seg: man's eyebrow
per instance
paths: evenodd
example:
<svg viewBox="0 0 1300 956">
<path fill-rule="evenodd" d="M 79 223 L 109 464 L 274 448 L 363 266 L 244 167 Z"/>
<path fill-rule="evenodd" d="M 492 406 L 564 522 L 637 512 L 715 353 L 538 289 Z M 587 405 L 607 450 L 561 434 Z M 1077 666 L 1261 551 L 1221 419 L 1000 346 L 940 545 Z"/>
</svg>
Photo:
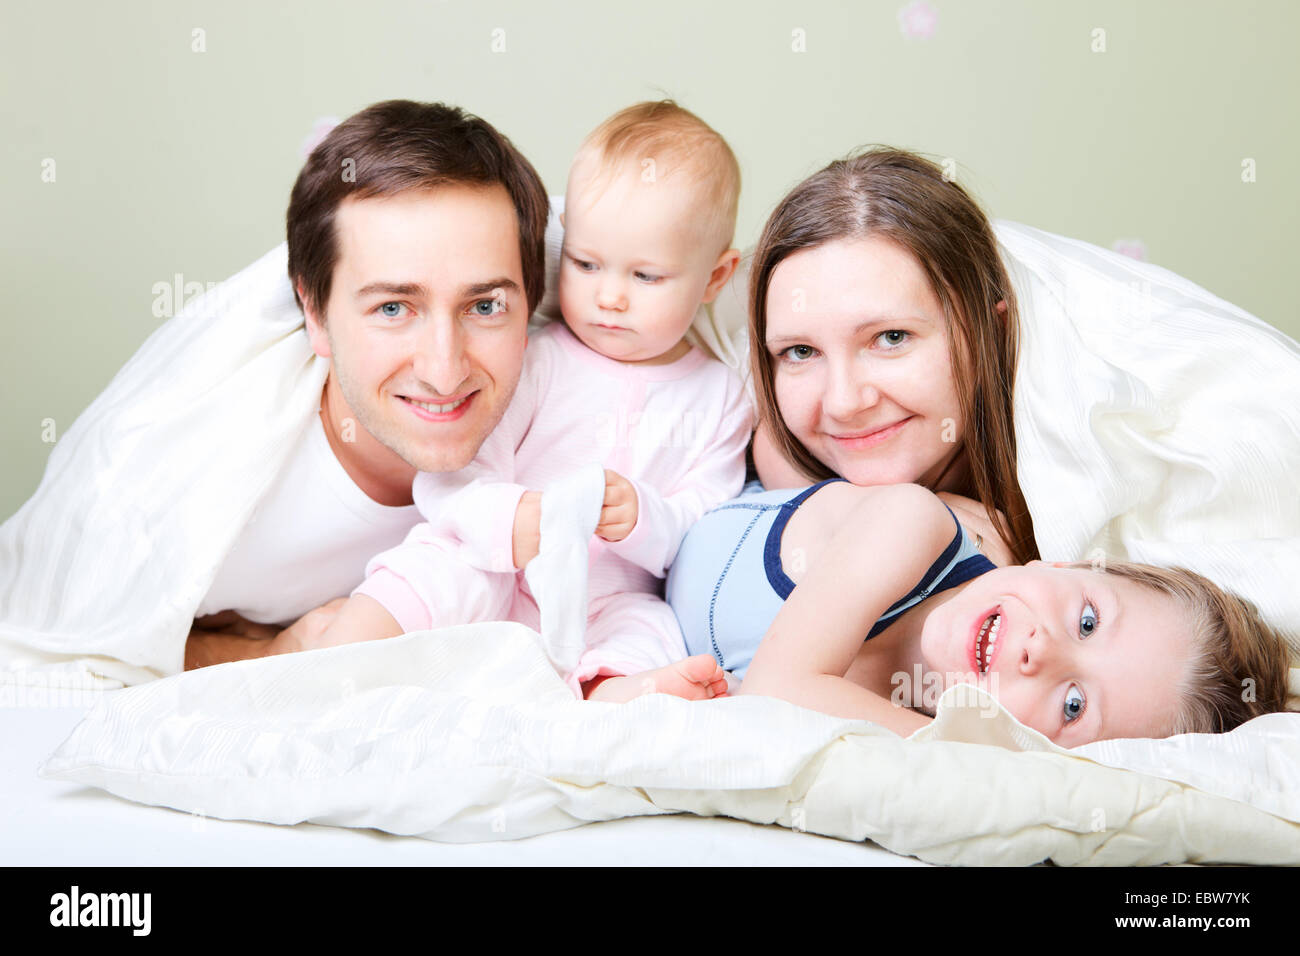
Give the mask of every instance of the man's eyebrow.
<svg viewBox="0 0 1300 956">
<path fill-rule="evenodd" d="M 428 297 L 428 290 L 423 284 L 408 282 L 378 281 L 367 284 L 355 292 L 355 298 L 361 298 L 378 293 L 426 298 Z"/>
<path fill-rule="evenodd" d="M 366 284 L 355 293 L 355 298 L 362 298 L 379 293 L 415 297 L 426 299 L 430 297 L 428 288 L 421 283 L 411 282 L 378 281 Z M 460 298 L 467 298 L 483 295 L 499 289 L 517 293 L 521 291 L 519 285 L 507 276 L 467 285 L 460 290 Z"/>
<path fill-rule="evenodd" d="M 503 276 L 483 282 L 476 283 L 463 287 L 460 294 L 461 298 L 466 298 L 483 295 L 499 289 L 517 293 L 521 292 L 520 286 L 510 278 Z"/>
</svg>

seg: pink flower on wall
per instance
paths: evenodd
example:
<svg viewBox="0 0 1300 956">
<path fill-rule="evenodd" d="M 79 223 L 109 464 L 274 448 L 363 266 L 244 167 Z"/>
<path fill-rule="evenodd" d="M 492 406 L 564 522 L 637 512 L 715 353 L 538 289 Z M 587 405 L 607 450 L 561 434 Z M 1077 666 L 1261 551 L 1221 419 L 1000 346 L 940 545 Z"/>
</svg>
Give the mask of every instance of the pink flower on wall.
<svg viewBox="0 0 1300 956">
<path fill-rule="evenodd" d="M 300 149 L 301 157 L 305 160 L 320 143 L 340 121 L 337 117 L 321 117 L 316 120 L 310 132 L 302 142 Z"/>
<path fill-rule="evenodd" d="M 1116 239 L 1111 243 L 1111 250 L 1139 261 L 1147 262 L 1147 248 L 1141 239 Z"/>
<path fill-rule="evenodd" d="M 925 0 L 915 0 L 898 10 L 898 19 L 901 31 L 904 36 L 922 39 L 927 39 L 933 35 L 937 27 L 938 11 Z"/>
</svg>

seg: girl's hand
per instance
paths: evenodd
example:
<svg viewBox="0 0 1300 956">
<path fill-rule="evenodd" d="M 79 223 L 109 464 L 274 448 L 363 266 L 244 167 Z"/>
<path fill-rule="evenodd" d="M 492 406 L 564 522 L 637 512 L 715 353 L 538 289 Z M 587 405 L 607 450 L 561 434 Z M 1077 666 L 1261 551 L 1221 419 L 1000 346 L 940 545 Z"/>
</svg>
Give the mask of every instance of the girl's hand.
<svg viewBox="0 0 1300 956">
<path fill-rule="evenodd" d="M 976 500 L 947 492 L 940 492 L 936 495 L 953 511 L 959 521 L 968 533 L 976 537 L 977 548 L 994 564 L 1000 567 L 1010 565 L 1015 563 L 1010 549 L 1002 539 L 989 517 L 983 505 Z M 1005 520 L 999 511 L 997 516 Z"/>
<path fill-rule="evenodd" d="M 628 536 L 636 525 L 638 514 L 637 494 L 634 487 L 626 478 L 609 469 L 605 469 L 606 484 L 604 501 L 598 524 L 595 531 L 596 535 L 609 542 L 621 541 Z"/>
</svg>

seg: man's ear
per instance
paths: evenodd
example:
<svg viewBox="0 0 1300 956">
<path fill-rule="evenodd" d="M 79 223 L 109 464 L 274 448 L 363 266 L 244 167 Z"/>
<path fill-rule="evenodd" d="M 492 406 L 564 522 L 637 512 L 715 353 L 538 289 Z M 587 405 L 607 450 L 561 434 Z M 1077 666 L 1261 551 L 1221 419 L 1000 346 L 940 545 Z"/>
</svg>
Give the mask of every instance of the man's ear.
<svg viewBox="0 0 1300 956">
<path fill-rule="evenodd" d="M 1003 319 L 1005 321 L 1007 313 L 1007 304 L 1004 298 L 998 301 L 995 307 L 997 312 Z"/>
<path fill-rule="evenodd" d="M 719 257 L 712 271 L 702 299 L 702 303 L 708 303 L 713 301 L 736 270 L 741 256 L 739 249 L 732 248 L 723 252 Z"/>
<path fill-rule="evenodd" d="M 331 358 L 331 353 L 328 339 L 321 317 L 304 292 L 301 282 L 297 282 L 295 286 L 299 298 L 301 302 L 305 320 L 305 327 L 315 354 L 323 358 Z"/>
</svg>

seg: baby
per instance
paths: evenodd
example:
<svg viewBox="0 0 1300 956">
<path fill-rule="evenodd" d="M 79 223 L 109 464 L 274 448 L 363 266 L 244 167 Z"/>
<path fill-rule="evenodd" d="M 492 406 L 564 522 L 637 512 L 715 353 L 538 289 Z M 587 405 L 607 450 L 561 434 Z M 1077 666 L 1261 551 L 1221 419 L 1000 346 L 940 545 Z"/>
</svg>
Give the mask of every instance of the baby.
<svg viewBox="0 0 1300 956">
<path fill-rule="evenodd" d="M 497 607 L 473 609 L 471 620 L 513 620 L 539 629 L 539 612 L 521 570 L 539 551 L 540 488 L 592 461 L 605 465 L 604 505 L 589 550 L 589 599 L 586 649 L 566 680 L 577 696 L 618 702 L 652 691 L 696 699 L 725 695 L 726 675 L 709 654 L 688 658 L 676 617 L 661 597 L 663 580 L 685 533 L 708 509 L 735 496 L 743 486 L 745 449 L 753 429 L 753 409 L 737 374 L 685 338 L 701 304 L 712 302 L 734 271 L 740 256 L 732 244 L 740 181 L 738 163 L 723 138 L 695 116 L 670 101 L 640 103 L 611 116 L 586 138 L 572 164 L 566 196 L 558 297 L 564 322 L 549 324 L 530 338 L 518 387 L 509 408 L 470 466 L 457 473 L 417 475 L 412 496 L 425 519 L 400 546 L 371 559 L 364 581 L 314 647 L 378 638 L 467 620 L 464 607 L 441 612 L 434 594 L 450 594 L 446 574 L 493 575 Z"/>
</svg>

